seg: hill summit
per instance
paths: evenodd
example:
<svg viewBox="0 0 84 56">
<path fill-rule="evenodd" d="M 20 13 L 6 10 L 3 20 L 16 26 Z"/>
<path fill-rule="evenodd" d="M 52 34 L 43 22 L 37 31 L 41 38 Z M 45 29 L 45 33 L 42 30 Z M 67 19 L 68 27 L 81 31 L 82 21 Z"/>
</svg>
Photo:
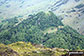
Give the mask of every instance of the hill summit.
<svg viewBox="0 0 84 56">
<path fill-rule="evenodd" d="M 69 49 L 73 50 L 78 49 L 84 49 L 84 36 L 79 34 L 77 31 L 68 26 L 63 25 L 63 23 L 59 19 L 53 12 L 49 11 L 50 12 L 40 12 L 36 14 L 32 15 L 29 15 L 29 17 L 21 22 L 17 25 L 15 24 L 19 23 L 16 21 L 18 21 L 15 17 L 13 21 L 13 22 L 9 20 L 8 20 L 5 28 L 4 29 L 3 23 L 1 26 L 3 26 L 1 29 L 2 29 L 0 32 L 0 42 L 6 44 L 15 43 L 13 42 L 22 41 L 29 42 L 37 44 L 41 44 L 45 46 L 53 48 L 55 47 Z M 17 26 L 14 26 L 15 25 Z"/>
</svg>

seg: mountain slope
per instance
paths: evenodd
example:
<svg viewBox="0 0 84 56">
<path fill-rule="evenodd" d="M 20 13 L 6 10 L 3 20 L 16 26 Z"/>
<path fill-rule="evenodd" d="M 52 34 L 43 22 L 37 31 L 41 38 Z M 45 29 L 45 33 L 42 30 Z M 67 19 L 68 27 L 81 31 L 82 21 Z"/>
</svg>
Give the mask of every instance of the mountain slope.
<svg viewBox="0 0 84 56">
<path fill-rule="evenodd" d="M 48 47 L 52 47 L 50 48 L 56 47 L 68 49 L 72 49 L 73 50 L 78 48 L 79 47 L 80 49 L 84 49 L 84 36 L 79 34 L 77 31 L 68 26 L 64 26 L 62 22 L 55 16 L 55 14 L 50 11 L 48 12 L 40 12 L 36 14 L 32 15 L 29 15 L 29 18 L 26 19 L 21 22 L 21 23 L 14 27 L 8 27 L 11 29 L 6 29 L 1 31 L 0 34 L 0 42 L 6 44 L 8 44 L 19 41 L 23 41 L 30 42 L 38 44 L 42 44 Z"/>
<path fill-rule="evenodd" d="M 10 56 L 8 55 L 13 56 L 59 56 L 64 54 L 67 53 L 68 50 L 67 49 L 57 48 L 53 48 L 53 49 L 45 47 L 45 46 L 33 44 L 32 45 L 29 41 L 28 43 L 22 42 L 15 42 L 17 43 L 13 43 L 8 45 L 0 44 L 0 56 L 6 56 L 4 55 Z"/>
<path fill-rule="evenodd" d="M 82 0 L 45 0 L 47 1 L 43 0 L 17 0 L 19 1 L 15 0 L 0 0 L 0 22 L 3 20 L 10 18 L 17 17 L 19 16 L 21 18 L 18 18 L 23 20 L 27 18 L 28 16 L 28 15 L 32 14 L 37 13 L 40 11 L 53 11 L 56 15 L 62 17 L 59 19 L 64 19 L 62 21 L 64 25 L 68 25 L 72 27 L 73 29 L 77 30 L 77 32 L 81 33 L 79 34 L 84 34 L 84 28 L 83 30 L 84 26 L 83 28 L 84 22 L 83 24 L 84 20 L 84 1 Z"/>
<path fill-rule="evenodd" d="M 76 30 L 81 34 L 83 34 L 83 30 L 84 26 L 83 28 L 84 22 L 83 24 L 84 20 L 84 9 L 83 11 L 84 7 L 84 1 L 82 0 L 77 0 L 79 1 L 73 0 L 58 0 L 60 1 L 56 2 L 51 6 L 50 7 L 49 9 L 55 13 L 55 14 L 60 16 L 63 18 L 61 18 L 64 25 L 68 25 L 72 27 L 72 28 Z"/>
</svg>

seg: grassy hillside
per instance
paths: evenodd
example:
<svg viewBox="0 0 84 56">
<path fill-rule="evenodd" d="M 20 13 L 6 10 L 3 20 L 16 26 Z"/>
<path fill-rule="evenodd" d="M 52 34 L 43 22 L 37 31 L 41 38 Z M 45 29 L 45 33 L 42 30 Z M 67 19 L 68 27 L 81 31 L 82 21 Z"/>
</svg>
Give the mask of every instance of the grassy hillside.
<svg viewBox="0 0 84 56">
<path fill-rule="evenodd" d="M 15 42 L 17 43 L 13 43 L 8 45 L 0 44 L 0 56 L 6 55 L 10 55 L 11 56 L 11 55 L 16 56 L 58 56 L 62 55 L 66 53 L 66 51 L 69 51 L 65 49 L 55 48 L 53 48 L 53 49 L 45 47 L 41 45 L 31 44 L 29 41 L 28 43 L 22 42 Z M 1 54 L 2 53 L 4 54 Z"/>
<path fill-rule="evenodd" d="M 9 47 L 3 44 L 0 44 L 0 56 L 19 56 L 19 54 L 15 51 Z"/>
<path fill-rule="evenodd" d="M 12 27 L 10 27 L 7 29 L 1 30 L 0 35 L 0 42 L 6 44 L 15 43 L 13 42 L 22 41 L 29 42 L 37 44 L 41 44 L 45 46 L 53 48 L 54 47 L 69 49 L 73 50 L 78 49 L 84 49 L 84 36 L 79 34 L 77 31 L 68 26 L 64 26 L 59 18 L 58 19 L 56 15 L 55 17 L 55 14 L 50 11 L 48 12 L 40 12 L 36 14 L 32 15 L 29 15 L 29 18 L 25 19 L 27 20 L 24 20 L 16 26 Z M 12 21 L 11 22 L 10 20 L 11 24 L 13 24 Z"/>
</svg>

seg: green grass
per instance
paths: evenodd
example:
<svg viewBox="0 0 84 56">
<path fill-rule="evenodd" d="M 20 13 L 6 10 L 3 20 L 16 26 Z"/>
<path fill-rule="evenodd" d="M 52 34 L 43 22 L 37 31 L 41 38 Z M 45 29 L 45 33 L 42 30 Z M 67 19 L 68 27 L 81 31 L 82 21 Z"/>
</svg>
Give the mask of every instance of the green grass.
<svg viewBox="0 0 84 56">
<path fill-rule="evenodd" d="M 56 27 L 51 27 L 49 28 L 48 28 L 42 32 L 45 34 L 48 33 L 54 33 L 58 30 L 57 29 Z"/>
</svg>

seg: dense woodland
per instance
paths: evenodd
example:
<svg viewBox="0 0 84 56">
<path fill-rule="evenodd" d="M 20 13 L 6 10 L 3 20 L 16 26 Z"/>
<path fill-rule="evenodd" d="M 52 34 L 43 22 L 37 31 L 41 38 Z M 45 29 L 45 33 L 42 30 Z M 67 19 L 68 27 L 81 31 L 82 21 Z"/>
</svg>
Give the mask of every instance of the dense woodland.
<svg viewBox="0 0 84 56">
<path fill-rule="evenodd" d="M 36 44 L 41 44 L 47 47 L 51 47 L 51 48 L 55 47 L 68 49 L 72 50 L 79 49 L 84 49 L 84 36 L 79 34 L 77 31 L 68 26 L 63 25 L 63 24 L 55 14 L 50 11 L 48 12 L 40 12 L 36 14 L 32 15 L 29 15 L 27 19 L 22 21 L 22 22 L 15 26 L 14 25 L 19 22 L 17 19 L 17 17 L 16 17 L 11 20 L 12 19 L 3 20 L 1 25 L 0 23 L 0 43 L 8 44 L 13 43 L 18 41 L 22 41 L 29 42 Z M 55 30 L 57 31 L 54 31 Z"/>
</svg>

